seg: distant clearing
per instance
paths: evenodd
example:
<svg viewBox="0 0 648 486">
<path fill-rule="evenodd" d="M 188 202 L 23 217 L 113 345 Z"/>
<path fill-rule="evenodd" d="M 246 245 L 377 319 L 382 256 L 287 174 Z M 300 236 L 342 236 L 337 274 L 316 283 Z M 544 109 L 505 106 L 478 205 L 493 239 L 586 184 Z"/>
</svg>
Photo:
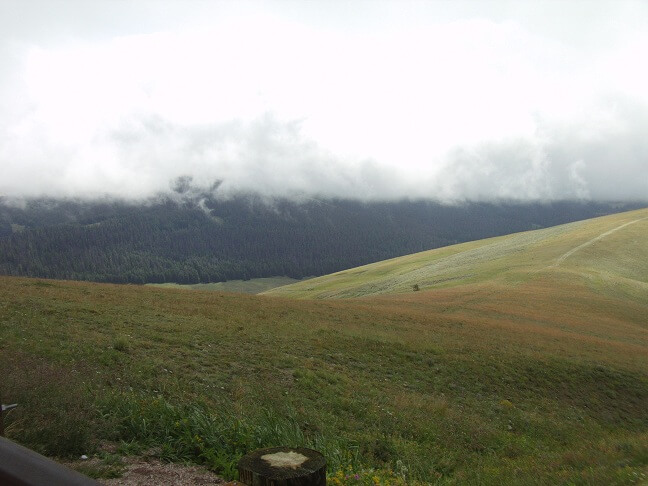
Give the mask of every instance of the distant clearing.
<svg viewBox="0 0 648 486">
<path fill-rule="evenodd" d="M 285 277 L 269 277 L 267 278 L 258 278 L 246 280 L 232 280 L 224 282 L 201 284 L 179 284 L 175 283 L 153 284 L 146 284 L 151 286 L 165 288 L 173 288 L 195 290 L 206 290 L 226 292 L 232 292 L 253 294 L 257 294 L 274 288 L 298 282 L 301 280 Z"/>
</svg>

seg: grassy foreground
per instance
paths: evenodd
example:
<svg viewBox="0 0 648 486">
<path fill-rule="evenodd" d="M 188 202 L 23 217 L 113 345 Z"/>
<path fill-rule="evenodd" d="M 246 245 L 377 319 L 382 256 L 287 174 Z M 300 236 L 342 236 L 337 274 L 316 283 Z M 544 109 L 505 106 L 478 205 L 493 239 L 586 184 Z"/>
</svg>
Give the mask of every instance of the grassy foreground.
<svg viewBox="0 0 648 486">
<path fill-rule="evenodd" d="M 234 477 L 237 458 L 249 450 L 270 445 L 305 445 L 319 449 L 328 457 L 330 484 L 635 484 L 646 480 L 648 469 L 648 299 L 646 288 L 646 219 L 585 246 L 551 268 L 561 255 L 622 223 L 597 220 L 573 226 L 582 236 L 563 231 L 573 244 L 561 243 L 558 235 L 534 251 L 536 272 L 529 272 L 519 251 L 517 273 L 496 273 L 458 285 L 358 299 L 305 300 L 223 293 L 0 277 L 0 356 L 2 401 L 21 403 L 7 418 L 7 436 L 50 456 L 103 455 L 105 468 L 92 474 L 106 476 L 119 472 L 119 455 L 151 453 L 168 460 L 200 462 L 228 477 Z M 116 453 L 101 452 L 105 441 L 118 444 Z"/>
</svg>

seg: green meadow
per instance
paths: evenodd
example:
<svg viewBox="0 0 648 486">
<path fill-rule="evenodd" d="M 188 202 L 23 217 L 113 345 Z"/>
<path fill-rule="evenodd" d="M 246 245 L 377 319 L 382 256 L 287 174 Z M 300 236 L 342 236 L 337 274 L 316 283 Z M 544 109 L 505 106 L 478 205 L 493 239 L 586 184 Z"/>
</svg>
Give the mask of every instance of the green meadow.
<svg viewBox="0 0 648 486">
<path fill-rule="evenodd" d="M 315 447 L 328 457 L 330 484 L 428 484 L 451 485 L 640 484 L 648 479 L 648 210 L 640 210 L 551 228 L 448 247 L 378 263 L 274 289 L 264 295 L 0 277 L 0 358 L 2 402 L 21 404 L 6 417 L 7 437 L 52 457 L 73 458 L 86 453 L 102 461 L 86 473 L 98 477 L 119 476 L 124 455 L 154 455 L 165 460 L 203 464 L 227 478 L 236 477 L 236 461 L 247 452 L 263 446 L 286 445 Z"/>
</svg>

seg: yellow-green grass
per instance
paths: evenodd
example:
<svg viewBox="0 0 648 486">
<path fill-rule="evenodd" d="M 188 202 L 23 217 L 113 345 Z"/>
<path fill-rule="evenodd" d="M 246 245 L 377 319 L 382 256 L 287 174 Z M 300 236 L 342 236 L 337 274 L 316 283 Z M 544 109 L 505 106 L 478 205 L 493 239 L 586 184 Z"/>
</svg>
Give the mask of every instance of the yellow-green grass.
<svg viewBox="0 0 648 486">
<path fill-rule="evenodd" d="M 496 280 L 512 283 L 550 274 L 553 279 L 566 272 L 594 279 L 612 279 L 631 292 L 645 293 L 648 282 L 648 252 L 646 242 L 648 238 L 648 208 L 549 228 L 482 240 L 413 254 L 339 272 L 333 274 L 270 290 L 265 294 L 298 298 L 343 298 L 411 292 L 416 285 L 419 290 L 435 289 Z"/>
<path fill-rule="evenodd" d="M 232 292 L 256 294 L 278 287 L 287 285 L 300 281 L 289 277 L 267 277 L 263 278 L 257 278 L 246 280 L 232 280 L 224 282 L 193 284 L 161 283 L 163 284 L 147 284 L 154 287 L 188 289 L 193 290 L 208 290 L 226 292 Z"/>
<path fill-rule="evenodd" d="M 474 275 L 460 284 L 418 282 L 422 291 L 408 292 L 403 282 L 395 293 L 352 299 L 306 300 L 238 294 L 0 277 L 0 360 L 2 401 L 21 403 L 7 418 L 9 437 L 51 455 L 94 454 L 102 440 L 117 442 L 121 454 L 152 450 L 166 459 L 200 462 L 230 477 L 239 456 L 252 448 L 275 445 L 305 445 L 322 450 L 330 461 L 330 484 L 353 483 L 356 472 L 364 484 L 389 480 L 391 484 L 636 484 L 648 475 L 648 298 L 646 294 L 646 210 L 541 231 L 543 238 L 527 233 L 410 256 L 407 274 L 422 270 L 421 261 L 440 262 L 456 254 L 460 269 L 447 268 L 445 276 L 466 271 L 471 257 Z M 560 262 L 560 256 L 610 230 L 634 220 L 640 220 L 579 249 Z M 366 268 L 372 271 L 398 270 L 392 261 Z M 111 455 L 105 469 L 114 474 L 116 459 Z M 485 250 L 499 259 L 481 258 Z"/>
</svg>

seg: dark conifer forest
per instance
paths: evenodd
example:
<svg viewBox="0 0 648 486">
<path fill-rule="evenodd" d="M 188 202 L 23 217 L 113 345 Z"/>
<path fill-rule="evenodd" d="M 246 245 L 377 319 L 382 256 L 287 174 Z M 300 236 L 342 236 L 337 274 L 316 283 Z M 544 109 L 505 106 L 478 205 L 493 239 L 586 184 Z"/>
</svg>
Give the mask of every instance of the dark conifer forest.
<svg viewBox="0 0 648 486">
<path fill-rule="evenodd" d="M 564 202 L 523 204 L 517 203 L 468 203 L 460 205 L 446 205 L 429 201 L 363 202 L 350 200 L 286 199 L 267 199 L 248 194 L 225 199 L 206 196 L 188 198 L 162 197 L 142 203 L 116 201 L 32 200 L 20 205 L 0 200 L 0 274 L 119 283 L 200 283 L 274 276 L 302 277 L 321 275 L 372 262 L 461 242 L 545 227 L 639 207 L 631 204 Z"/>
</svg>

